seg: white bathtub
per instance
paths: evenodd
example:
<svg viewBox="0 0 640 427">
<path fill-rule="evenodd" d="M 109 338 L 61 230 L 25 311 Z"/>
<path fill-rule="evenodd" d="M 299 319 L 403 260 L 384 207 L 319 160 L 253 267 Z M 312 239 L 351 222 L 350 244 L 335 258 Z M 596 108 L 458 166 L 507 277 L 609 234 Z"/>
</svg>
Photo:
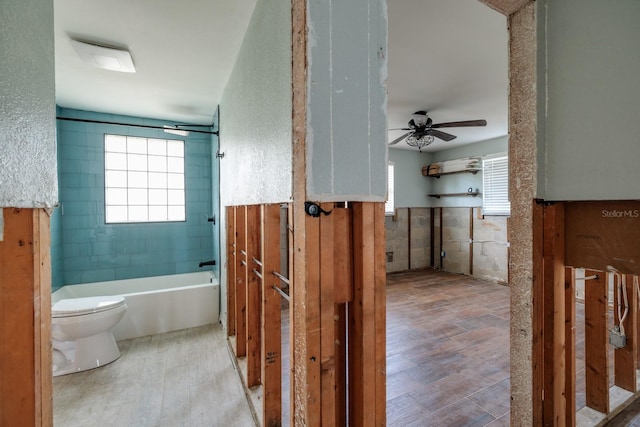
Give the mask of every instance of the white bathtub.
<svg viewBox="0 0 640 427">
<path fill-rule="evenodd" d="M 93 283 L 63 286 L 52 294 L 52 305 L 62 299 L 107 295 L 121 295 L 125 297 L 128 308 L 123 318 L 113 329 L 114 337 L 118 340 L 156 334 L 214 323 L 218 321 L 219 313 L 219 283 L 210 270 L 192 273 Z"/>
</svg>

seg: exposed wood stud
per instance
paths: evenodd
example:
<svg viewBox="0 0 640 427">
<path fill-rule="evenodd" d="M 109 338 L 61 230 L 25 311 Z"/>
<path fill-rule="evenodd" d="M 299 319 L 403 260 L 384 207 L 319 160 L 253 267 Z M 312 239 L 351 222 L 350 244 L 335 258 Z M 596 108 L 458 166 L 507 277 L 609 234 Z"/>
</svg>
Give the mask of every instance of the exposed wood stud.
<svg viewBox="0 0 640 427">
<path fill-rule="evenodd" d="M 282 407 L 281 374 L 282 366 L 281 343 L 281 299 L 272 286 L 280 287 L 279 279 L 269 272 L 277 271 L 280 267 L 280 205 L 276 204 L 262 205 L 262 214 L 261 249 L 263 269 L 262 292 L 262 318 L 261 322 L 263 334 L 262 341 L 262 363 L 263 405 L 263 425 L 269 427 L 282 426 Z"/>
<path fill-rule="evenodd" d="M 260 221 L 261 209 L 260 205 L 250 205 L 246 207 L 246 244 L 245 249 L 246 253 L 245 257 L 246 265 L 245 269 L 246 273 L 246 310 L 247 346 L 246 350 L 247 356 L 247 387 L 253 387 L 260 384 L 261 366 L 261 296 L 262 292 L 258 275 L 254 274 L 250 261 L 254 258 L 261 259 L 260 248 Z"/>
<path fill-rule="evenodd" d="M 12 350 L 0 353 L 0 370 L 2 377 L 0 384 L 0 426 L 16 425 L 18 419 L 21 425 L 52 426 L 51 325 L 51 310 L 50 220 L 49 215 L 44 209 L 25 209 L 3 208 L 4 236 L 0 244 L 0 294 L 2 298 L 0 305 L 0 337 L 3 347 Z"/>
<path fill-rule="evenodd" d="M 236 293 L 235 297 L 236 307 L 235 313 L 236 327 L 236 348 L 235 346 L 236 357 L 242 357 L 246 356 L 246 336 L 247 332 L 246 325 L 246 297 L 247 285 L 246 281 L 247 275 L 247 271 L 245 258 L 241 252 L 246 250 L 246 206 L 236 206 L 236 246 L 235 250 L 236 254 L 236 282 L 235 289 Z"/>
<path fill-rule="evenodd" d="M 320 266 L 319 273 L 320 321 L 320 365 L 321 387 L 321 425 L 330 427 L 335 425 L 336 405 L 335 354 L 336 327 L 335 314 L 335 275 L 334 268 L 335 256 L 334 249 L 336 245 L 334 232 L 335 214 L 320 217 L 319 230 L 320 234 L 318 243 Z M 320 207 L 326 211 L 330 211 L 334 208 L 333 204 L 323 203 Z"/>
<path fill-rule="evenodd" d="M 543 265 L 543 244 L 544 238 L 543 234 L 544 212 L 543 206 L 532 200 L 533 226 L 533 247 L 532 251 L 533 257 L 533 277 L 532 304 L 533 308 L 532 333 L 532 410 L 533 425 L 538 426 L 543 424 L 543 392 L 545 375 L 544 374 L 544 292 Z M 515 335 L 512 329 L 511 336 Z"/>
<path fill-rule="evenodd" d="M 236 266 L 237 264 L 235 251 L 236 243 L 235 206 L 228 206 L 226 209 L 226 228 L 227 250 L 227 332 L 228 336 L 234 336 L 236 333 L 236 303 L 235 299 L 236 293 Z"/>
<path fill-rule="evenodd" d="M 586 384 L 586 405 L 605 414 L 609 414 L 609 389 L 608 366 L 608 340 L 607 336 L 608 324 L 608 278 L 601 271 L 585 270 L 585 277 L 598 276 L 585 285 L 585 348 Z"/>
<path fill-rule="evenodd" d="M 638 296 L 633 283 L 633 275 L 624 275 L 624 284 L 621 284 L 626 287 L 629 308 L 628 315 L 623 323 L 626 336 L 626 345 L 622 348 L 614 350 L 614 381 L 615 385 L 631 392 L 636 392 L 637 360 L 637 319 Z M 615 324 L 619 324 L 618 312 L 617 308 L 618 304 L 618 296 L 614 288 L 614 320 Z M 617 279 L 621 280 L 620 275 Z"/>
<path fill-rule="evenodd" d="M 566 389 L 565 393 L 566 399 L 566 426 L 575 426 L 576 420 L 576 310 L 575 283 L 576 277 L 574 268 L 568 267 L 565 270 L 565 327 L 566 349 L 565 356 L 566 372 L 565 383 Z"/>
<path fill-rule="evenodd" d="M 560 203 L 544 206 L 543 243 L 543 262 L 544 346 L 544 425 L 561 425 L 566 418 L 565 379 L 565 306 L 564 253 L 565 249 L 564 230 L 564 205 Z"/>
</svg>

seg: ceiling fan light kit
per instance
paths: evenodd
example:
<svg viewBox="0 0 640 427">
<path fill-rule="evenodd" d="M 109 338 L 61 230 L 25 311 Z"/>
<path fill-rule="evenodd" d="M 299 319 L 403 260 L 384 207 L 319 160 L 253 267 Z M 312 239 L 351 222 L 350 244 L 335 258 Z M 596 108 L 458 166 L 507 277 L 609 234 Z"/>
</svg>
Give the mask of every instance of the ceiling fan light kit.
<svg viewBox="0 0 640 427">
<path fill-rule="evenodd" d="M 418 148 L 419 152 L 425 147 L 433 143 L 436 137 L 446 142 L 455 139 L 456 136 L 439 130 L 436 128 L 459 127 L 486 126 L 487 124 L 486 120 L 473 120 L 433 124 L 432 120 L 428 115 L 426 111 L 418 111 L 413 114 L 412 118 L 408 123 L 408 128 L 392 129 L 390 130 L 403 130 L 408 132 L 392 141 L 387 145 L 392 146 L 404 140 L 409 146 Z"/>
</svg>

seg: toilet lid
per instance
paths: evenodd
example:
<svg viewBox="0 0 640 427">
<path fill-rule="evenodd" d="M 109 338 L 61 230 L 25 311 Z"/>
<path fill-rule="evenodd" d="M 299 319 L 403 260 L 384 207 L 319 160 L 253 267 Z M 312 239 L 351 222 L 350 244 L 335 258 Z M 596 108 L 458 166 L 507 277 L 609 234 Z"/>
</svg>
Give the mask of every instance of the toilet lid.
<svg viewBox="0 0 640 427">
<path fill-rule="evenodd" d="M 125 298 L 121 296 L 103 296 L 89 297 L 66 299 L 62 299 L 52 306 L 52 317 L 62 317 L 75 316 L 99 312 L 119 307 L 125 303 Z"/>
</svg>

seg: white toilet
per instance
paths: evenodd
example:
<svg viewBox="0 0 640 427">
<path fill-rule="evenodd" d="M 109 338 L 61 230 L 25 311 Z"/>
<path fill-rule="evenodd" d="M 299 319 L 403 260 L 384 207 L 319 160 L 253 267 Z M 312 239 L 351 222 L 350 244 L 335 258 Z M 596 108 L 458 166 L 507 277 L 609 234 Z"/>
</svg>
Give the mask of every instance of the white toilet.
<svg viewBox="0 0 640 427">
<path fill-rule="evenodd" d="M 63 299 L 54 304 L 52 310 L 53 376 L 57 376 L 96 368 L 112 362 L 121 356 L 111 329 L 119 322 L 124 315 L 127 308 L 124 297 L 120 296 L 98 296 L 69 299 Z"/>
</svg>

